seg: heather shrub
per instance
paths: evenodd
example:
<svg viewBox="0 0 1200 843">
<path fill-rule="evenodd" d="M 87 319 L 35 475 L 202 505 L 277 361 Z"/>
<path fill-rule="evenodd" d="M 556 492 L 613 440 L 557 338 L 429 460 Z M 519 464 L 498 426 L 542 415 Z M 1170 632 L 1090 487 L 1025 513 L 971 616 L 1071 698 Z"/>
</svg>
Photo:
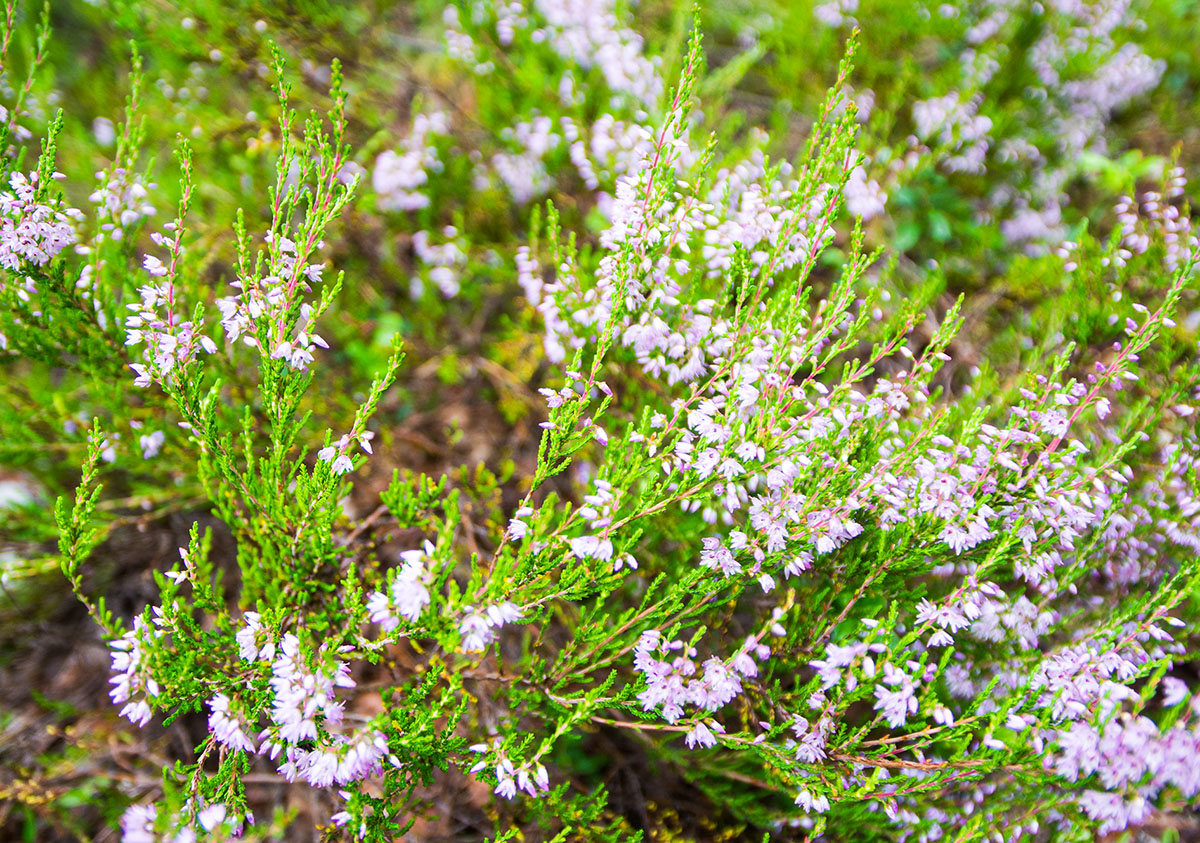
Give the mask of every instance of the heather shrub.
<svg viewBox="0 0 1200 843">
<path fill-rule="evenodd" d="M 125 841 L 221 839 L 1022 839 L 1076 840 L 1188 822 L 1200 791 L 1194 638 L 1199 536 L 1195 261 L 1184 148 L 1139 150 L 1123 110 L 1156 97 L 1169 68 L 1126 3 L 824 4 L 741 15 L 714 9 L 715 48 L 703 39 L 707 10 L 537 0 L 324 8 L 192 7 L 179 14 L 128 3 L 53 15 L 8 6 L 3 39 L 6 121 L 0 128 L 0 306 L 2 464 L 24 497 L 4 505 L 5 663 L 14 678 L 29 660 L 17 633 L 56 622 L 44 596 L 65 585 L 104 644 L 105 713 L 92 720 L 35 687 L 29 701 L 66 726 L 64 745 L 10 778 L 47 781 L 46 793 L 6 784 L 28 834 L 118 830 Z M 124 112 L 92 116 L 38 80 L 58 55 L 51 23 L 134 36 L 122 57 Z M 131 736 L 166 735 L 120 764 L 80 760 L 118 716 Z M 153 535 L 134 592 L 113 583 L 135 555 L 134 535 Z M 790 48 L 809 40 L 823 64 L 801 83 Z M 892 42 L 934 51 L 921 77 Z M 755 119 L 754 86 L 769 91 L 771 119 Z M 333 59 L 342 38 L 355 38 L 360 59 Z M 788 23 L 801 12 L 821 25 L 797 37 Z"/>
</svg>

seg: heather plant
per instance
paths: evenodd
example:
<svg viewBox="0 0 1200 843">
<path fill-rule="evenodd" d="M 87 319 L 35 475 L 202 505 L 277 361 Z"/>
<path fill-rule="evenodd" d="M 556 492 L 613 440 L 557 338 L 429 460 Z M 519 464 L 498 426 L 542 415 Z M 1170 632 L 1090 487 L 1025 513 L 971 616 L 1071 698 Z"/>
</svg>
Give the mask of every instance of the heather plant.
<svg viewBox="0 0 1200 843">
<path fill-rule="evenodd" d="M 1090 839 L 1193 809 L 1200 789 L 1193 641 L 1199 562 L 1195 246 L 1184 169 L 1164 159 L 1072 234 L 1014 236 L 1009 211 L 1056 200 L 1084 148 L 1098 156 L 1115 102 L 1099 101 L 1078 145 L 1048 148 L 1069 134 L 1069 80 L 1013 120 L 1010 144 L 1048 145 L 1046 171 L 995 166 L 981 115 L 1000 108 L 982 75 L 968 98 L 915 104 L 912 119 L 942 138 L 906 152 L 905 167 L 990 178 L 990 232 L 1041 248 L 1013 265 L 1069 302 L 1032 307 L 973 358 L 959 346 L 972 298 L 947 299 L 938 261 L 912 270 L 896 226 L 866 230 L 887 205 L 871 164 L 889 160 L 851 83 L 862 55 L 855 32 L 796 155 L 776 158 L 769 134 L 721 125 L 719 108 L 763 51 L 755 44 L 711 69 L 699 32 L 655 51 L 616 3 L 452 3 L 436 12 L 447 73 L 480 100 L 468 120 L 450 97 L 416 98 L 401 132 L 357 131 L 349 77 L 335 61 L 315 76 L 329 94 L 296 91 L 295 72 L 278 49 L 264 56 L 276 124 L 255 130 L 262 166 L 229 176 L 202 136 L 175 139 L 173 160 L 149 156 L 144 59 L 134 50 L 125 118 L 112 124 L 111 155 L 86 190 L 57 175 L 67 123 L 28 104 L 50 36 L 47 11 L 31 43 L 29 84 L 15 90 L 1 134 L 0 331 L 4 338 L 6 460 L 61 494 L 48 528 L 36 502 L 13 512 L 23 558 L 4 581 L 27 594 L 52 562 L 107 640 L 111 703 L 134 728 L 197 721 L 200 738 L 161 764 L 152 786 L 124 787 L 112 820 L 127 841 L 266 838 L 287 833 L 282 801 L 253 795 L 262 780 L 306 789 L 317 808 L 301 819 L 331 839 L 398 840 L 439 808 L 431 790 L 448 781 L 475 783 L 494 839 L 636 839 L 657 829 L 616 809 L 582 742 L 596 732 L 628 736 L 653 769 L 672 769 L 705 804 L 712 834 L 792 839 Z M 422 388 L 402 351 L 466 315 L 499 288 L 513 299 L 505 332 L 536 332 L 525 392 L 535 397 L 536 454 L 504 470 L 372 471 L 394 448 L 390 407 Z M 92 576 L 110 535 L 139 508 L 204 510 L 153 573 L 152 597 L 129 612 L 114 606 Z M 1030 47 L 1056 72 L 1095 81 L 1094 61 L 1123 62 L 1109 30 L 1069 39 L 1104 9 L 1060 9 Z M 381 262 L 397 304 L 362 300 L 354 230 L 385 231 L 405 248 Z M 386 335 L 368 377 L 347 361 L 387 306 L 408 314 L 409 337 Z M 1002 53 L 1013 18 L 991 3 L 970 31 Z M 843 2 L 816 10 L 825 24 L 841 26 L 855 10 Z M 73 475 L 45 464 L 50 446 L 72 457 Z M 18 19 L 9 5 L 3 42 L 5 68 Z"/>
<path fill-rule="evenodd" d="M 852 200 L 866 219 L 888 208 L 896 223 L 895 242 L 908 251 L 951 241 L 982 252 L 992 262 L 1012 248 L 1042 255 L 1070 236 L 1087 212 L 1077 207 L 1083 184 L 1146 177 L 1160 171 L 1167 148 L 1150 155 L 1135 147 L 1117 156 L 1122 140 L 1142 130 L 1137 112 L 1151 96 L 1173 101 L 1178 94 L 1167 91 L 1178 40 L 1160 37 L 1163 32 L 1188 30 L 1191 15 L 1170 4 L 1135 2 L 1086 2 L 941 4 L 833 0 L 789 7 L 785 17 L 751 19 L 747 29 L 785 55 L 767 73 L 796 84 L 811 53 L 832 55 L 841 37 L 861 20 L 874 22 L 864 34 L 868 50 L 881 58 L 863 64 L 853 96 L 873 143 L 863 171 L 855 176 Z M 812 33 L 797 45 L 800 29 Z"/>
</svg>

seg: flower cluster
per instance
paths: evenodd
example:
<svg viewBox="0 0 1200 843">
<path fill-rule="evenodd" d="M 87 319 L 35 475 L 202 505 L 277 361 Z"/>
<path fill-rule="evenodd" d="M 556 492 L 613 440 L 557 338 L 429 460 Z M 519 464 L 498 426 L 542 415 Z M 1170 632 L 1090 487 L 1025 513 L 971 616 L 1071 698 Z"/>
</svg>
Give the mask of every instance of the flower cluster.
<svg viewBox="0 0 1200 843">
<path fill-rule="evenodd" d="M 260 277 L 244 277 L 230 283 L 235 288 L 241 290 L 239 294 L 219 299 L 215 302 L 221 313 L 221 322 L 230 343 L 240 340 L 246 345 L 258 348 L 271 359 L 285 361 L 292 369 L 306 370 L 313 361 L 315 347 L 328 348 L 326 341 L 312 330 L 311 323 L 315 318 L 314 307 L 306 302 L 299 305 L 299 319 L 293 321 L 288 318 L 297 296 L 311 291 L 311 284 L 320 283 L 325 264 L 309 262 L 303 255 L 298 255 L 296 242 L 268 231 L 266 240 L 272 251 L 273 260 L 270 274 Z M 318 242 L 314 247 L 319 250 L 324 244 Z"/>
<path fill-rule="evenodd" d="M 123 706 L 120 714 L 141 727 L 150 721 L 152 714 L 151 702 L 159 693 L 159 686 L 146 660 L 148 649 L 158 635 L 158 630 L 145 624 L 142 618 L 137 617 L 132 628 L 111 644 L 112 671 L 110 696 L 114 704 Z"/>
<path fill-rule="evenodd" d="M 189 804 L 186 809 L 195 816 L 194 826 L 173 824 L 171 830 L 164 834 L 158 833 L 157 829 L 160 812 L 157 806 L 150 804 L 134 804 L 127 809 L 121 818 L 122 840 L 126 843 L 195 843 L 199 839 L 235 839 L 241 835 L 244 819 L 253 822 L 252 814 L 242 818 L 230 812 L 227 805 L 217 802 L 197 807 Z M 203 837 L 197 836 L 198 830 Z"/>
<path fill-rule="evenodd" d="M 377 157 L 372 175 L 372 186 L 379 198 L 380 207 L 385 210 L 410 211 L 428 207 L 430 199 L 421 189 L 429 182 L 429 172 L 437 173 L 441 166 L 435 140 L 448 132 L 448 119 L 442 111 L 418 114 L 414 117 L 411 131 L 401 146 L 401 151 L 386 150 Z"/>
<path fill-rule="evenodd" d="M 215 342 L 190 320 L 184 319 L 177 310 L 172 266 L 165 265 L 156 256 L 148 255 L 145 259 L 144 268 L 154 280 L 139 289 L 141 301 L 126 305 L 132 313 L 125 320 L 127 346 L 145 345 L 145 363 L 130 364 L 137 376 L 134 382 L 136 386 L 147 387 L 154 383 L 163 383 L 171 380 L 202 351 L 212 355 L 218 350 Z M 157 232 L 152 237 L 161 245 L 169 245 L 165 237 Z"/>
<path fill-rule="evenodd" d="M 945 95 L 916 103 L 913 107 L 912 114 L 918 136 L 924 139 L 936 139 L 937 143 L 949 148 L 954 152 L 943 165 L 952 172 L 959 171 L 978 174 L 984 171 L 986 158 L 990 144 L 991 118 L 977 113 L 983 97 L 976 97 L 964 101 L 959 92 L 952 92 Z"/>
<path fill-rule="evenodd" d="M 470 605 L 464 606 L 458 626 L 462 649 L 467 652 L 483 652 L 498 636 L 498 630 L 507 624 L 512 624 L 522 619 L 524 612 L 516 605 L 508 600 L 499 603 L 478 608 Z"/>
<path fill-rule="evenodd" d="M 1041 255 L 1067 237 L 1064 219 L 1070 181 L 1078 175 L 1084 154 L 1105 151 L 1107 131 L 1115 115 L 1156 88 L 1166 68 L 1162 59 L 1154 59 L 1128 37 L 1143 24 L 1128 0 L 1054 3 L 1028 12 L 1008 0 L 989 0 L 965 10 L 946 4 L 917 4 L 920 18 L 933 19 L 968 48 L 945 52 L 959 59 L 929 74 L 935 85 L 920 87 L 922 97 L 910 107 L 913 136 L 891 148 L 889 174 L 898 183 L 902 170 L 913 168 L 900 156 L 932 160 L 946 173 L 1008 174 L 983 197 L 978 212 L 995 219 L 1006 240 Z M 837 0 L 816 5 L 812 14 L 826 27 L 852 27 L 857 0 Z M 1018 52 L 1010 49 L 1023 25 L 1035 34 L 1032 43 Z M 854 204 L 870 212 L 878 207 L 873 201 L 857 199 L 863 188 L 853 188 Z"/>
<path fill-rule="evenodd" d="M 492 158 L 491 167 L 505 185 L 516 202 L 524 204 L 546 193 L 550 186 L 550 179 L 544 160 L 561 143 L 561 137 L 553 131 L 553 123 L 548 117 L 540 116 L 529 122 L 523 121 L 504 131 L 502 139 L 511 142 L 519 152 L 498 152 Z"/>
<path fill-rule="evenodd" d="M 1196 726 L 1194 705 L 1187 711 L 1190 716 L 1164 731 L 1151 719 L 1120 712 L 1099 727 L 1086 722 L 1077 722 L 1057 734 L 1058 751 L 1054 759 L 1055 771 L 1069 781 L 1080 781 L 1095 776 L 1104 786 L 1105 790 L 1088 790 L 1080 798 L 1081 805 L 1091 819 L 1099 821 L 1101 833 L 1121 830 L 1142 823 L 1152 808 L 1154 799 L 1164 788 L 1171 788 L 1189 801 L 1200 794 L 1200 774 L 1195 763 L 1196 754 L 1200 747 L 1200 728 Z M 1176 678 L 1163 702 L 1168 705 L 1178 705 L 1187 699 L 1187 692 L 1177 687 L 1184 684 Z"/>
<path fill-rule="evenodd" d="M 147 201 L 154 184 L 147 184 L 135 174 L 116 166 L 110 175 L 107 171 L 96 172 L 96 178 L 100 185 L 89 197 L 89 201 L 97 205 L 97 212 L 103 220 L 97 239 L 110 238 L 118 241 L 123 239 L 126 230 L 156 213 L 155 207 Z"/>
<path fill-rule="evenodd" d="M 434 551 L 433 545 L 427 542 L 424 549 L 404 551 L 400 554 L 403 564 L 396 572 L 386 592 L 375 592 L 368 597 L 367 608 L 371 621 L 379 624 L 384 632 L 389 632 L 399 627 L 401 619 L 414 624 L 432 600 L 426 583 L 430 574 L 428 563 Z"/>
<path fill-rule="evenodd" d="M 663 90 L 663 82 L 655 60 L 644 55 L 642 37 L 617 19 L 614 0 L 514 0 L 500 5 L 493 24 L 495 36 L 501 44 L 510 47 L 527 39 L 536 44 L 544 44 L 570 69 L 558 86 L 561 95 L 570 96 L 576 82 L 571 71 L 582 73 L 594 67 L 599 71 L 608 89 L 617 96 L 628 97 L 645 108 L 656 104 Z M 462 31 L 458 14 L 448 14 L 445 20 L 449 30 L 447 37 L 456 52 L 474 62 L 475 52 L 469 35 Z M 487 74 L 494 70 L 494 64 L 486 62 L 475 65 L 476 73 Z"/>
<path fill-rule="evenodd" d="M 45 204 L 44 198 L 39 198 L 49 186 L 40 186 L 36 171 L 28 177 L 19 172 L 14 172 L 8 177 L 9 190 L 0 191 L 0 266 L 17 273 L 24 268 L 45 266 L 67 247 L 77 241 L 75 222 L 83 217 L 82 212 L 59 203 Z M 57 172 L 55 178 L 63 178 Z"/>
<path fill-rule="evenodd" d="M 317 456 L 318 460 L 329 463 L 333 474 L 344 474 L 353 470 L 354 466 L 350 452 L 352 445 L 357 444 L 367 455 L 372 453 L 371 441 L 374 437 L 374 433 L 370 431 L 364 431 L 356 433 L 345 434 L 331 444 L 319 450 Z"/>
<path fill-rule="evenodd" d="M 634 649 L 634 668 L 645 676 L 646 689 L 637 696 L 645 711 L 658 709 L 667 723 L 675 723 L 685 715 L 685 705 L 709 713 L 716 712 L 743 692 L 742 678 L 758 676 L 759 668 L 756 658 L 760 661 L 770 657 L 770 648 L 751 637 L 727 663 L 713 655 L 698 665 L 695 660 L 698 650 L 678 640 L 666 641 L 657 629 L 643 632 Z M 689 742 L 709 747 L 716 742 L 706 726 L 699 722 Z"/>
<path fill-rule="evenodd" d="M 414 234 L 412 239 L 413 249 L 418 259 L 428 268 L 427 278 L 434 283 L 444 297 L 451 298 L 458 294 L 460 287 L 459 274 L 468 254 L 456 239 L 458 232 L 454 226 L 445 226 L 441 233 L 448 241 L 438 246 L 430 242 L 429 232 L 419 231 Z M 410 286 L 410 290 L 415 299 L 420 297 L 424 288 L 421 276 L 413 276 Z"/>
<path fill-rule="evenodd" d="M 490 768 L 497 781 L 493 792 L 507 799 L 513 799 L 519 791 L 533 798 L 549 789 L 549 775 L 545 766 L 534 759 L 525 761 L 516 766 L 502 746 L 500 739 L 494 739 L 492 744 L 481 743 L 470 746 L 471 752 L 487 756 L 470 768 L 470 772 L 476 773 Z"/>
</svg>

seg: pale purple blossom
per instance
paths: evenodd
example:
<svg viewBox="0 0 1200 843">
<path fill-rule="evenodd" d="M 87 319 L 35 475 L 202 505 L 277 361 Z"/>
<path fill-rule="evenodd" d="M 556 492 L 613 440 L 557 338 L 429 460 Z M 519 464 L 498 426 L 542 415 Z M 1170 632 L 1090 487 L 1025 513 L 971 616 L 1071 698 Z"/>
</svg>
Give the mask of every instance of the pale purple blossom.
<svg viewBox="0 0 1200 843">
<path fill-rule="evenodd" d="M 224 694 L 218 694 L 209 701 L 211 713 L 208 720 L 208 726 L 219 743 L 235 751 L 255 752 L 255 744 L 245 732 L 246 724 L 239 713 L 232 709 L 230 698 Z"/>
<path fill-rule="evenodd" d="M 146 661 L 147 649 L 159 635 L 157 629 L 146 625 L 141 616 L 134 619 L 133 628 L 110 643 L 112 671 L 110 696 L 115 705 L 123 705 L 120 713 L 136 725 L 144 726 L 150 721 L 152 714 L 151 702 L 159 693 L 159 685 Z"/>
<path fill-rule="evenodd" d="M 719 724 L 711 720 L 712 728 L 704 721 L 697 721 L 685 737 L 685 743 L 690 748 L 710 748 L 716 745 L 718 741 L 716 734 L 725 731 Z"/>
<path fill-rule="evenodd" d="M 261 623 L 261 615 L 256 612 L 246 612 L 243 618 L 245 624 L 234 636 L 239 649 L 239 655 L 242 660 L 249 661 L 271 661 L 275 654 L 275 644 L 268 631 Z"/>
<path fill-rule="evenodd" d="M 523 614 L 520 608 L 511 602 L 505 601 L 478 609 L 470 606 L 464 608 L 464 615 L 459 624 L 459 631 L 462 638 L 462 649 L 468 652 L 481 652 L 496 639 L 498 630 L 504 626 L 520 620 Z"/>
<path fill-rule="evenodd" d="M 497 782 L 493 790 L 495 794 L 507 799 L 513 799 L 519 791 L 534 797 L 549 790 L 549 775 L 547 769 L 535 758 L 515 765 L 504 749 L 500 738 L 494 738 L 491 744 L 481 743 L 470 746 L 471 751 L 484 757 L 470 768 L 470 773 L 477 773 L 490 768 Z M 492 755 L 491 762 L 486 756 Z"/>
<path fill-rule="evenodd" d="M 911 715 L 916 715 L 918 708 L 918 701 L 915 693 L 916 685 L 912 678 L 889 663 L 885 663 L 883 667 L 884 673 L 883 682 L 875 686 L 876 701 L 874 707 L 883 717 L 890 727 L 895 728 L 902 726 Z"/>
<path fill-rule="evenodd" d="M 159 838 L 155 831 L 155 824 L 157 816 L 157 807 L 153 804 L 132 804 L 123 814 L 120 821 L 122 833 L 122 843 L 158 843 Z"/>
</svg>

